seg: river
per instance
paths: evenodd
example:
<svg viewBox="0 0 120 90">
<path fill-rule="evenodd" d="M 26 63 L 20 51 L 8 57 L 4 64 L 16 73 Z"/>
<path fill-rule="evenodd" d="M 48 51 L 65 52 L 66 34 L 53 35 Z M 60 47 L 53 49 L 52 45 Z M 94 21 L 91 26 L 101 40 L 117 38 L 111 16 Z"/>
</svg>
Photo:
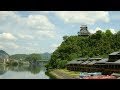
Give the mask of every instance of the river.
<svg viewBox="0 0 120 90">
<path fill-rule="evenodd" d="M 46 70 L 44 62 L 42 62 L 38 65 L 28 65 L 14 66 L 10 66 L 0 65 L 0 79 L 50 79 L 50 78 L 47 74 L 46 76 L 46 72 L 45 74 Z"/>
</svg>

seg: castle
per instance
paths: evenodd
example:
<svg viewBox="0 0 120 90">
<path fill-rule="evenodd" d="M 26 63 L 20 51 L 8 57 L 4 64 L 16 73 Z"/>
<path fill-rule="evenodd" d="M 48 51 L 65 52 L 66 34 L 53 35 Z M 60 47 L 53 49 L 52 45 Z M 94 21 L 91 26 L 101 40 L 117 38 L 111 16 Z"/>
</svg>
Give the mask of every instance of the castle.
<svg viewBox="0 0 120 90">
<path fill-rule="evenodd" d="M 82 25 L 80 28 L 80 32 L 78 32 L 78 36 L 89 36 L 90 34 L 90 32 L 88 30 L 87 25 Z"/>
</svg>

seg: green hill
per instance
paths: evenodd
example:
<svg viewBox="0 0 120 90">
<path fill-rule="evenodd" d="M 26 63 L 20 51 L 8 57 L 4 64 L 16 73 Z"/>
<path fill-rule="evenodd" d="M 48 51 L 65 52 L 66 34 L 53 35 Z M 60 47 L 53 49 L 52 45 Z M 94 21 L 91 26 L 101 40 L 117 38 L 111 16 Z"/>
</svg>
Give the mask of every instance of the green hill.
<svg viewBox="0 0 120 90">
<path fill-rule="evenodd" d="M 18 60 L 25 60 L 25 58 L 29 55 L 25 54 L 13 54 L 15 55 L 11 55 L 10 58 Z"/>
<path fill-rule="evenodd" d="M 0 55 L 3 54 L 9 55 L 5 52 L 6 51 L 1 50 L 0 51 Z"/>
<path fill-rule="evenodd" d="M 108 54 L 115 51 L 119 51 L 120 49 L 120 31 L 115 34 L 111 33 L 111 31 L 110 30 L 106 30 L 106 32 L 103 32 L 99 30 L 94 34 L 91 34 L 91 35 L 87 37 L 81 36 L 67 36 L 63 37 L 63 41 L 59 47 L 54 51 L 51 57 L 51 59 L 48 65 L 47 66 L 47 67 L 54 68 L 64 68 L 66 63 L 69 61 L 70 61 L 77 58 L 84 57 L 99 57 L 103 58 L 108 57 Z"/>
<path fill-rule="evenodd" d="M 41 56 L 43 60 L 50 60 L 51 56 L 51 53 L 45 52 L 47 53 L 42 53 Z"/>
<path fill-rule="evenodd" d="M 13 54 L 15 55 L 11 55 L 10 58 L 18 60 L 22 59 L 20 60 L 24 60 L 30 55 L 26 54 Z M 51 54 L 49 53 L 42 53 L 44 54 L 40 54 L 40 55 L 43 61 L 44 60 L 50 60 Z"/>
<path fill-rule="evenodd" d="M 8 59 L 9 57 L 9 53 L 8 55 L 5 51 L 1 50 L 0 51 L 0 60 L 4 59 Z"/>
</svg>

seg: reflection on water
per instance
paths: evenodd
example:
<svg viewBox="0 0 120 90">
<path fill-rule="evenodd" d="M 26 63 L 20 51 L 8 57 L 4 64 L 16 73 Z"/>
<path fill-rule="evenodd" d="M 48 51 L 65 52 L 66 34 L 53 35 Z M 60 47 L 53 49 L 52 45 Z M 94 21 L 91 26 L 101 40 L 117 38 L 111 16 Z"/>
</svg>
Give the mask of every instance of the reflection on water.
<svg viewBox="0 0 120 90">
<path fill-rule="evenodd" d="M 46 71 L 46 67 L 45 69 L 44 64 L 34 65 L 35 64 L 31 65 L 27 65 L 15 66 L 10 66 L 0 65 L 0 79 L 49 79 L 49 75 L 48 77 L 45 73 Z"/>
</svg>

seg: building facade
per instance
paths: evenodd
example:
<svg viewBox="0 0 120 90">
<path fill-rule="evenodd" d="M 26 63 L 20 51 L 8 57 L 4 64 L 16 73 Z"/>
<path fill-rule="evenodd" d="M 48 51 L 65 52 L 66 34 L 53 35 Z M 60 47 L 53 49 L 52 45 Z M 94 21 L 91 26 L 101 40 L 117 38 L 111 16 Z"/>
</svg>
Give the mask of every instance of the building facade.
<svg viewBox="0 0 120 90">
<path fill-rule="evenodd" d="M 109 58 L 82 58 L 70 61 L 71 62 L 68 62 L 66 66 L 68 70 L 75 71 L 91 72 L 102 72 L 102 74 L 109 74 L 116 73 L 120 73 L 120 56 L 119 52 L 114 52 L 110 54 L 109 53 Z"/>
</svg>

